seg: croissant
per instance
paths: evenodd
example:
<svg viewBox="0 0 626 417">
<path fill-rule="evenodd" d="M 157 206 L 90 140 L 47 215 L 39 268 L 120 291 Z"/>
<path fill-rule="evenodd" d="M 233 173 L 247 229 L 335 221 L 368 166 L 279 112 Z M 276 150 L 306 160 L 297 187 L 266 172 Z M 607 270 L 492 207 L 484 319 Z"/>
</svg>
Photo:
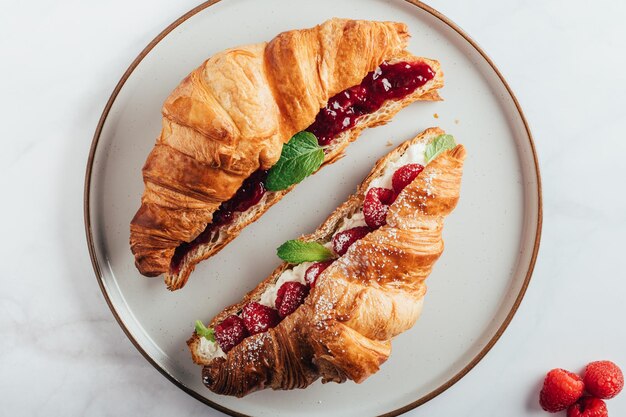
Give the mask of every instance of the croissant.
<svg viewBox="0 0 626 417">
<path fill-rule="evenodd" d="M 276 326 L 245 338 L 226 353 L 208 354 L 202 345 L 207 341 L 196 332 L 187 342 L 194 362 L 203 365 L 203 383 L 215 393 L 240 397 L 265 388 L 286 390 L 306 387 L 321 377 L 323 382 L 333 381 L 341 383 L 349 379 L 359 383 L 377 371 L 390 355 L 392 338 L 413 326 L 420 315 L 426 290 L 425 280 L 443 251 L 442 230 L 444 218 L 454 209 L 459 198 L 463 164 L 466 153 L 463 145 L 457 145 L 435 157 L 399 194 L 388 210 L 385 224 L 353 243 L 346 252 L 321 272 L 303 303 Z M 380 160 L 355 193 L 331 215 L 315 232 L 299 239 L 308 242 L 328 242 L 345 220 L 355 216 L 365 199 L 367 190 L 384 176 L 385 170 L 416 145 L 424 145 L 444 134 L 440 128 L 431 128 L 402 145 Z M 241 303 L 226 308 L 209 323 L 212 328 L 244 310 L 246 305 L 263 299 L 265 293 L 291 265 L 283 263 L 266 280 L 245 296 Z"/>
<path fill-rule="evenodd" d="M 413 56 L 404 50 L 409 36 L 403 23 L 332 19 L 314 28 L 284 32 L 269 42 L 238 47 L 216 54 L 187 76 L 165 101 L 162 111 L 162 131 L 142 170 L 145 187 L 139 208 L 130 224 L 130 244 L 138 270 L 145 276 L 165 275 L 166 284 L 170 290 L 181 289 L 198 262 L 215 254 L 290 190 L 265 192 L 259 200 L 241 211 L 226 212 L 220 209 L 251 187 L 250 182 L 263 188 L 263 174 L 277 162 L 284 144 L 296 133 L 313 125 L 320 110 L 337 94 L 357 84 L 382 64 L 412 63 L 428 69 L 428 74 L 407 96 L 386 100 L 379 109 L 359 117 L 353 125 L 323 144 L 325 165 L 338 159 L 349 142 L 354 141 L 363 129 L 385 123 L 403 107 L 416 100 L 439 100 L 437 89 L 444 85 L 439 62 Z M 213 217 L 220 212 L 218 221 Z"/>
</svg>

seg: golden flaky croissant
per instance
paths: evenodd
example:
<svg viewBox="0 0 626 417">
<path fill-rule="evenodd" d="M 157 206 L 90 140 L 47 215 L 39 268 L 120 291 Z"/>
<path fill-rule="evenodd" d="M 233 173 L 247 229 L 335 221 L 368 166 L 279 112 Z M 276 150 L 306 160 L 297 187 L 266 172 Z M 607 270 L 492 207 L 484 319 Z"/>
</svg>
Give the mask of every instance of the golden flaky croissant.
<svg viewBox="0 0 626 417">
<path fill-rule="evenodd" d="M 246 186 L 243 181 L 272 167 L 280 157 L 282 146 L 296 133 L 310 127 L 330 98 L 359 83 L 382 64 L 418 64 L 428 68 L 429 76 L 407 95 L 384 101 L 379 109 L 359 117 L 355 124 L 324 144 L 324 165 L 339 158 L 348 143 L 356 139 L 363 129 L 385 123 L 403 107 L 416 100 L 439 100 L 437 89 L 443 86 L 443 76 L 438 62 L 413 56 L 404 50 L 409 36 L 406 25 L 399 23 L 332 19 L 311 29 L 284 32 L 269 42 L 233 48 L 214 55 L 184 79 L 164 103 L 161 133 L 143 168 L 145 188 L 139 209 L 130 224 L 130 243 L 136 266 L 143 275 L 156 276 L 165 273 L 166 285 L 173 290 L 183 286 L 197 263 L 216 253 L 290 190 L 265 192 L 259 201 L 245 210 L 232 212 L 228 220 L 214 223 L 214 215 L 222 203 L 231 201 Z"/>
<path fill-rule="evenodd" d="M 459 197 L 465 150 L 464 146 L 452 144 L 425 166 L 422 172 L 409 182 L 389 207 L 385 224 L 353 243 L 346 252 L 320 273 L 303 304 L 274 327 L 246 337 L 225 353 L 196 331 L 188 343 L 194 362 L 203 365 L 203 383 L 215 393 L 240 397 L 263 388 L 282 389 L 305 388 L 321 376 L 323 382 L 352 380 L 358 383 L 375 373 L 390 354 L 392 338 L 411 327 L 419 317 L 426 289 L 425 281 L 443 250 L 442 231 L 444 218 L 455 208 Z M 317 231 L 299 240 L 322 243 L 334 241 L 346 219 L 354 219 L 369 195 L 368 189 L 378 185 L 390 166 L 395 171 L 403 156 L 447 135 L 439 128 L 431 128 L 401 146 L 380 160 L 358 190 L 329 217 Z M 210 327 L 215 328 L 235 315 L 241 315 L 246 321 L 246 306 L 262 300 L 286 269 L 295 266 L 284 263 L 238 304 L 228 307 L 210 322 Z"/>
</svg>

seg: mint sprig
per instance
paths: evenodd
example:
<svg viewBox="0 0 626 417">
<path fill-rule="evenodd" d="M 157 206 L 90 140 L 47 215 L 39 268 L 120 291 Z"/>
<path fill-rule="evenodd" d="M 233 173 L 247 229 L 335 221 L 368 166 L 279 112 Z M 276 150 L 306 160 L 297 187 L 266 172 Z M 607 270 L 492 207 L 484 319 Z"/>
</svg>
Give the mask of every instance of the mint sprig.
<svg viewBox="0 0 626 417">
<path fill-rule="evenodd" d="M 326 247 L 316 242 L 305 242 L 298 240 L 289 240 L 281 245 L 277 250 L 278 257 L 287 262 L 294 264 L 299 264 L 303 262 L 323 261 L 331 259 L 334 257 L 333 253 Z"/>
<path fill-rule="evenodd" d="M 215 342 L 215 336 L 214 329 L 212 328 L 207 328 L 200 320 L 196 320 L 195 325 L 195 330 L 197 334 L 201 337 L 203 337 L 212 342 Z"/>
<path fill-rule="evenodd" d="M 437 137 L 433 140 L 426 146 L 425 153 L 425 160 L 427 164 L 440 154 L 446 150 L 453 149 L 456 145 L 453 135 L 444 134 Z"/>
<path fill-rule="evenodd" d="M 292 137 L 289 142 L 283 145 L 280 158 L 276 164 L 270 169 L 266 181 L 266 188 L 272 191 L 280 191 L 300 182 L 319 168 L 324 160 L 324 154 L 323 149 L 319 146 L 316 136 L 309 132 L 299 132 Z"/>
</svg>

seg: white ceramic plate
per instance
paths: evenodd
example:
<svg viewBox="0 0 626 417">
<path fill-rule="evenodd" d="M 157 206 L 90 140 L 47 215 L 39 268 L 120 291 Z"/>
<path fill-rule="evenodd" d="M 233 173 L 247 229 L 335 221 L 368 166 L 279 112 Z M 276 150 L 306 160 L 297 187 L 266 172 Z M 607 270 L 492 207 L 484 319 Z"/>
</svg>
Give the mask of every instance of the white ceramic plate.
<svg viewBox="0 0 626 417">
<path fill-rule="evenodd" d="M 103 293 L 121 326 L 144 356 L 175 384 L 197 398 L 228 413 L 267 416 L 323 415 L 332 416 L 395 415 L 421 404 L 453 384 L 474 366 L 497 340 L 517 308 L 529 280 L 537 250 L 541 224 L 541 200 L 539 174 L 530 134 L 516 100 L 493 65 L 469 38 L 443 16 L 423 5 L 400 0 L 302 1 L 280 0 L 225 0 L 219 3 L 202 5 L 175 22 L 144 50 L 117 86 L 105 110 L 95 136 L 87 172 L 85 195 L 86 228 L 93 262 Z M 162 102 L 183 77 L 206 58 L 227 47 L 268 40 L 283 30 L 313 26 L 333 16 L 407 22 L 413 37 L 409 48 L 415 54 L 438 59 L 444 69 L 446 86 L 441 92 L 446 101 L 438 103 L 417 103 L 402 111 L 390 124 L 366 131 L 348 150 L 346 158 L 307 179 L 212 260 L 200 264 L 184 289 L 170 294 L 159 279 L 144 278 L 135 270 L 129 246 L 129 222 L 138 207 L 143 187 L 140 170 L 160 130 Z M 393 354 L 380 371 L 362 384 L 315 384 L 307 389 L 288 392 L 265 391 L 238 399 L 214 395 L 201 384 L 200 369 L 191 362 L 185 343 L 196 319 L 206 320 L 239 298 L 279 264 L 274 249 L 284 241 L 312 230 L 355 189 L 377 159 L 391 150 L 386 141 L 398 144 L 433 124 L 442 127 L 466 145 L 468 151 L 460 203 L 445 224 L 446 250 L 430 277 L 424 312 L 418 324 L 393 342 Z"/>
</svg>

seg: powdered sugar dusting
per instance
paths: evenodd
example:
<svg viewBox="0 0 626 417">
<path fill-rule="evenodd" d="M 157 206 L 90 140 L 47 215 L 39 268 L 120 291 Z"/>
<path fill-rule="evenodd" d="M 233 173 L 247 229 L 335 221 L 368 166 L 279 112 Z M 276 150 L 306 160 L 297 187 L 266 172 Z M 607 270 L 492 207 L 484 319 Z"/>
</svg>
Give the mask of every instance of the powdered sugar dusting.
<svg viewBox="0 0 626 417">
<path fill-rule="evenodd" d="M 261 333 L 249 338 L 246 342 L 245 350 L 244 354 L 247 363 L 258 362 L 264 350 L 265 343 L 269 335 L 266 331 L 265 333 Z"/>
<path fill-rule="evenodd" d="M 433 184 L 433 180 L 438 177 L 439 173 L 440 172 L 434 169 L 431 169 L 424 173 L 425 174 L 421 177 L 423 181 L 424 185 L 424 189 L 426 193 L 427 196 L 433 196 L 434 187 Z"/>
</svg>

